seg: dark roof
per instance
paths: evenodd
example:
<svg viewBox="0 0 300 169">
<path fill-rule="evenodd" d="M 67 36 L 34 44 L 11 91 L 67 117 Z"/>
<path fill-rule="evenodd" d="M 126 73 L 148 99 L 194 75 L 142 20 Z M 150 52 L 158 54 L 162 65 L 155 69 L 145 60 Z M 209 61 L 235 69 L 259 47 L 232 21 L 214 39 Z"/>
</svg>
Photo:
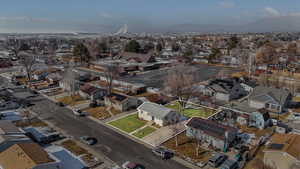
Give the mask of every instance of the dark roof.
<svg viewBox="0 0 300 169">
<path fill-rule="evenodd" d="M 115 93 L 113 93 L 108 96 L 108 97 L 112 98 L 114 100 L 121 102 L 127 99 L 128 97 L 127 96 Z"/>
<path fill-rule="evenodd" d="M 124 52 L 121 54 L 121 58 L 126 59 L 124 60 L 128 60 L 132 59 L 136 61 L 137 62 L 142 63 L 142 62 L 144 63 L 151 62 L 151 58 L 152 60 L 154 56 L 153 53 L 142 54 L 138 53 L 128 52 Z"/>
<path fill-rule="evenodd" d="M 218 92 L 225 93 L 229 93 L 231 90 L 239 80 L 237 79 L 233 78 L 231 79 L 217 79 L 210 81 L 209 86 L 209 87 Z"/>
<path fill-rule="evenodd" d="M 95 87 L 88 84 L 86 84 L 80 87 L 80 89 L 81 91 L 90 95 L 94 93 L 96 91 L 101 89 Z"/>
<path fill-rule="evenodd" d="M 189 127 L 202 131 L 208 135 L 221 139 L 224 139 L 225 137 L 226 132 L 237 132 L 238 130 L 238 129 L 228 126 L 223 125 L 211 120 L 208 120 L 197 117 L 193 117 L 186 125 Z"/>
</svg>

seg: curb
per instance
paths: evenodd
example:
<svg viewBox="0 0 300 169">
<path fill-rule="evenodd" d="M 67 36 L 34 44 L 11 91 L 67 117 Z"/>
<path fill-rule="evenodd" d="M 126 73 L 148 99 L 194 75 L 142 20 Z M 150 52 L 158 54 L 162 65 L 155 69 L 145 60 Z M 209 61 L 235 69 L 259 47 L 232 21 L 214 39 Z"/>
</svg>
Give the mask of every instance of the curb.
<svg viewBox="0 0 300 169">
<path fill-rule="evenodd" d="M 106 123 L 104 123 L 97 119 L 93 117 L 89 116 L 88 117 L 89 119 L 94 121 L 108 128 L 113 130 L 118 133 L 140 144 L 141 144 L 150 149 L 152 149 L 157 146 L 155 146 L 148 143 L 144 142 L 140 139 L 132 135 L 130 135 L 119 129 Z M 178 156 L 175 156 L 171 159 L 179 163 L 188 168 L 193 169 L 200 169 L 200 167 L 196 166 L 193 164 L 183 159 Z M 181 132 L 181 133 L 185 131 L 185 130 Z"/>
<path fill-rule="evenodd" d="M 138 138 L 128 134 L 117 128 L 106 123 L 104 123 L 97 119 L 93 117 L 89 116 L 87 118 L 96 122 L 99 124 L 100 124 L 110 129 L 111 129 L 116 132 L 132 140 L 133 141 L 134 141 L 147 147 L 148 148 L 152 149 L 153 147 L 154 149 L 154 146 L 150 144 L 146 143 L 142 141 Z"/>
</svg>

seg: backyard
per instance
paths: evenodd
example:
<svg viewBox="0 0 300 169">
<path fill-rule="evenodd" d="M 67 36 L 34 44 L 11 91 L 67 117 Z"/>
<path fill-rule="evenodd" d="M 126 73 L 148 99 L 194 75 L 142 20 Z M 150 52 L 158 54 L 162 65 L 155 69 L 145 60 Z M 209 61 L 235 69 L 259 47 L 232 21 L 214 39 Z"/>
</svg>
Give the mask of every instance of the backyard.
<svg viewBox="0 0 300 169">
<path fill-rule="evenodd" d="M 133 136 L 135 136 L 141 139 L 142 138 L 154 132 L 155 130 L 156 132 L 156 129 L 152 127 L 148 126 L 144 128 L 134 133 L 133 132 Z"/>
<path fill-rule="evenodd" d="M 132 114 L 117 120 L 109 122 L 108 124 L 117 128 L 125 132 L 129 133 L 135 131 L 135 130 L 140 128 L 146 124 L 146 121 L 143 121 L 139 119 L 137 114 Z"/>
<path fill-rule="evenodd" d="M 207 118 L 213 114 L 216 113 L 216 110 L 202 107 L 194 105 L 188 103 L 186 106 L 186 108 L 181 111 L 182 114 L 188 117 L 198 117 Z M 176 101 L 166 105 L 166 107 L 174 110 L 180 112 L 180 108 L 181 106 L 178 101 Z"/>
</svg>

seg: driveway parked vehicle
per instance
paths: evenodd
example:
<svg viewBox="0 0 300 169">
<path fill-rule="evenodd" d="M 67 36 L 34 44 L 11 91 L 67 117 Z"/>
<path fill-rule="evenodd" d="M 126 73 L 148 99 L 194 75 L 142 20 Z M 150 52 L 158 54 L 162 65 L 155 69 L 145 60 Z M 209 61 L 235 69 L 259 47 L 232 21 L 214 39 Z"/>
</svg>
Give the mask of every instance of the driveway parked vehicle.
<svg viewBox="0 0 300 169">
<path fill-rule="evenodd" d="M 81 138 L 80 136 L 80 140 L 84 143 L 88 145 L 95 145 L 97 143 L 97 139 L 93 137 L 86 136 L 82 136 Z"/>
<path fill-rule="evenodd" d="M 154 148 L 152 151 L 153 154 L 163 159 L 169 159 L 173 157 L 174 155 L 174 153 L 166 149 L 161 147 L 156 147 L 158 148 Z"/>
</svg>

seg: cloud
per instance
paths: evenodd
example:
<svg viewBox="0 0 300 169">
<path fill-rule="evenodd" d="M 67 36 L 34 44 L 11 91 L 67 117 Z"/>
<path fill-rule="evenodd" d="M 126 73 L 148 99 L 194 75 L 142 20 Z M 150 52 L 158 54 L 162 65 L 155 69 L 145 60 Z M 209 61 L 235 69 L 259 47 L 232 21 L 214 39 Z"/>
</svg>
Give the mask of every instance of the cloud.
<svg viewBox="0 0 300 169">
<path fill-rule="evenodd" d="M 5 22 L 50 22 L 50 20 L 46 18 L 37 18 L 25 16 L 18 16 L 10 17 L 4 16 L 0 16 L 0 21 Z"/>
<path fill-rule="evenodd" d="M 235 3 L 231 1 L 225 0 L 227 1 L 222 1 L 218 3 L 219 7 L 224 8 L 234 8 L 235 7 Z"/>
<path fill-rule="evenodd" d="M 114 17 L 110 14 L 105 12 L 101 13 L 100 12 L 100 17 L 105 18 L 112 18 Z"/>
<path fill-rule="evenodd" d="M 277 17 L 281 16 L 281 13 L 277 10 L 271 7 L 265 7 L 264 10 L 269 16 L 273 17 Z"/>
<path fill-rule="evenodd" d="M 287 14 L 290 16 L 300 17 L 300 12 L 294 12 L 292 13 Z"/>
</svg>

